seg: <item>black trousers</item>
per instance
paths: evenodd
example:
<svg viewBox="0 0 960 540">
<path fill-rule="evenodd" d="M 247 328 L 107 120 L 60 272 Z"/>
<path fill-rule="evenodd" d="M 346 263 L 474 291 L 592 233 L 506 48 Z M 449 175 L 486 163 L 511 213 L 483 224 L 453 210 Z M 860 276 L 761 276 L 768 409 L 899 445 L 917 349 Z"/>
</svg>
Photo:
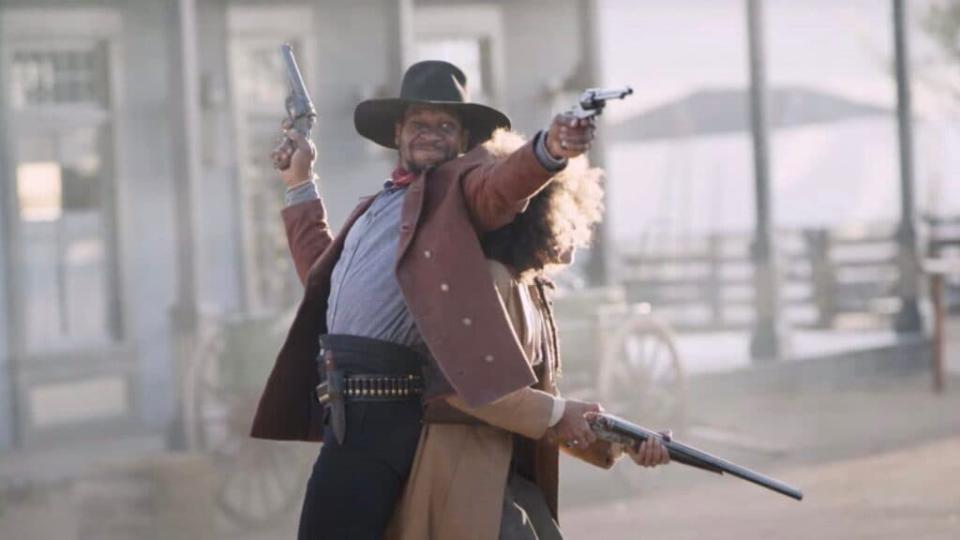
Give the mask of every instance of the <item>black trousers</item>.
<svg viewBox="0 0 960 540">
<path fill-rule="evenodd" d="M 309 479 L 301 513 L 298 540 L 379 540 L 391 517 L 409 475 L 421 431 L 422 406 L 418 399 L 397 402 L 346 402 L 346 434 L 343 444 L 338 443 L 329 426 L 325 429 L 324 442 Z M 393 373 L 408 360 L 396 357 L 396 351 L 373 340 L 365 343 L 359 338 L 324 341 L 334 352 L 334 361 L 348 372 Z M 383 352 L 393 358 L 381 358 Z M 389 365 L 378 365 L 383 361 Z"/>
</svg>

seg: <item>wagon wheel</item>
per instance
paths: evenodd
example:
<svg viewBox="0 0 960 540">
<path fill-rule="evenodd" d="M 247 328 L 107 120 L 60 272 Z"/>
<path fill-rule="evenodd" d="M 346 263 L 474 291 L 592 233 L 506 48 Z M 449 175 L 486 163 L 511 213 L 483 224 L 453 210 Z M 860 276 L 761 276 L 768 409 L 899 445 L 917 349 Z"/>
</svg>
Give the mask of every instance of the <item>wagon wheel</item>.
<svg viewBox="0 0 960 540">
<path fill-rule="evenodd" d="M 608 335 L 601 336 L 603 353 L 597 383 L 600 401 L 607 410 L 652 429 L 671 429 L 675 435 L 683 431 L 686 423 L 686 378 L 672 334 L 666 325 L 652 316 L 648 305 L 642 304 L 627 312 L 613 313 L 616 321 L 601 327 L 610 328 Z M 616 469 L 616 478 L 631 490 L 639 490 L 646 481 L 645 475 L 639 474 L 636 467 L 626 457 Z"/>
<path fill-rule="evenodd" d="M 597 388 L 600 403 L 608 410 L 652 429 L 672 429 L 676 434 L 684 429 L 686 421 L 686 381 L 684 371 L 672 333 L 666 325 L 652 316 L 648 305 L 640 304 L 627 312 L 611 313 L 604 315 L 614 320 L 600 327 L 607 329 L 600 338 L 603 353 L 598 373 Z"/>
<path fill-rule="evenodd" d="M 250 437 L 249 432 L 257 402 L 257 394 L 225 384 L 220 362 L 225 361 L 220 353 L 223 349 L 222 336 L 209 333 L 201 342 L 187 381 L 187 404 L 192 448 L 210 455 L 215 466 L 217 491 L 216 497 L 221 516 L 231 524 L 246 528 L 261 526 L 288 512 L 302 499 L 305 481 L 309 474 L 312 455 L 317 451 L 311 444 L 257 440 Z"/>
</svg>

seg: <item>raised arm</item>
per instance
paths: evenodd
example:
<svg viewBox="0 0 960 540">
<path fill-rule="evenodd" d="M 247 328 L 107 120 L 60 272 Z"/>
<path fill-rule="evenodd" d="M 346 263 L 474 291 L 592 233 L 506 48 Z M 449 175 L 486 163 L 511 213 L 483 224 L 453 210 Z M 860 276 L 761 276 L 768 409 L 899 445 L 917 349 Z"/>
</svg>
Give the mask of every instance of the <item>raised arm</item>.
<svg viewBox="0 0 960 540">
<path fill-rule="evenodd" d="M 289 250 L 301 282 L 305 284 L 309 269 L 331 243 L 333 236 L 326 219 L 326 213 L 322 200 L 318 197 L 313 199 L 286 206 L 281 213 L 285 228 Z"/>
<path fill-rule="evenodd" d="M 313 165 L 316 155 L 316 150 L 312 143 L 297 131 L 286 129 L 285 136 L 296 144 L 292 145 L 281 143 L 271 155 L 275 167 L 280 170 L 280 176 L 287 188 L 286 205 L 282 213 L 289 250 L 301 282 L 305 282 L 309 269 L 331 243 L 333 236 L 326 218 L 326 212 L 316 186 Z M 285 119 L 284 128 L 288 128 L 289 121 Z"/>
</svg>

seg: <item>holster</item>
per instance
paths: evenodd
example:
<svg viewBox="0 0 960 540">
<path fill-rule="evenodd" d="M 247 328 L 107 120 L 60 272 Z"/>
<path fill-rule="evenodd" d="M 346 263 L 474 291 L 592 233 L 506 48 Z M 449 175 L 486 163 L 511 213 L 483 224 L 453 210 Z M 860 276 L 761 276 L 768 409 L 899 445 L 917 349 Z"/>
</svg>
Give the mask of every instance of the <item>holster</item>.
<svg viewBox="0 0 960 540">
<path fill-rule="evenodd" d="M 327 334 L 320 336 L 320 347 L 317 362 L 318 377 L 321 382 L 316 388 L 316 398 L 325 408 L 324 415 L 338 443 L 343 444 L 346 436 L 347 422 L 347 402 L 401 403 L 422 398 L 424 387 L 421 372 L 424 361 L 421 355 L 411 348 L 380 340 L 351 335 Z"/>
<path fill-rule="evenodd" d="M 346 417 L 344 391 L 344 373 L 336 368 L 331 351 L 320 350 L 323 357 L 324 381 L 317 388 L 317 397 L 327 408 L 327 417 L 338 444 L 343 444 L 345 439 L 346 423 Z"/>
</svg>

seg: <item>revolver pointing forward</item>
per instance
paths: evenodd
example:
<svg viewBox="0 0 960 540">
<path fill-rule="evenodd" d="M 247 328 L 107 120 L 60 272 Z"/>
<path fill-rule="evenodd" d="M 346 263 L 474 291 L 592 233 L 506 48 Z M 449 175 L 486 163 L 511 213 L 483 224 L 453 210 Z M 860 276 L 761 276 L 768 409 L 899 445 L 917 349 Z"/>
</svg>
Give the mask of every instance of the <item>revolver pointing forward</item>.
<svg viewBox="0 0 960 540">
<path fill-rule="evenodd" d="M 623 99 L 633 93 L 632 87 L 627 86 L 619 88 L 594 88 L 584 91 L 579 98 L 577 105 L 568 113 L 578 118 L 583 119 L 599 116 L 602 112 L 608 100 L 615 99 Z"/>
<path fill-rule="evenodd" d="M 545 141 L 549 154 L 557 159 L 575 158 L 590 149 L 595 127 L 595 118 L 601 114 L 608 100 L 615 99 L 622 99 L 634 92 L 628 85 L 627 87 L 605 89 L 601 88 L 588 89 L 581 94 L 576 105 L 572 108 L 556 116 L 547 133 Z"/>
<path fill-rule="evenodd" d="M 291 128 L 309 139 L 311 130 L 317 117 L 317 113 L 307 90 L 293 53 L 292 47 L 288 44 L 284 44 L 279 48 L 283 59 L 289 88 L 289 94 L 285 102 L 285 106 Z M 283 142 L 290 147 L 288 153 L 292 154 L 295 148 L 294 142 L 288 138 Z M 286 163 L 280 170 L 285 170 L 290 164 Z"/>
</svg>

